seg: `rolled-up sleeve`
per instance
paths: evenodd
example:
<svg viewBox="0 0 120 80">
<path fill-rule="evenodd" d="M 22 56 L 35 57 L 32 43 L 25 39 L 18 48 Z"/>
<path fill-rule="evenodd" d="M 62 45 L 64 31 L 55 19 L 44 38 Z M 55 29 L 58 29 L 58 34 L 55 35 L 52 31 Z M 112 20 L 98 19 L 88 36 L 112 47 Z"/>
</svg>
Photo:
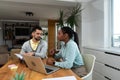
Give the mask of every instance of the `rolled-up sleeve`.
<svg viewBox="0 0 120 80">
<path fill-rule="evenodd" d="M 61 51 L 59 51 L 59 52 L 55 54 L 54 58 L 56 59 L 60 59 L 62 56 L 61 55 Z"/>
</svg>

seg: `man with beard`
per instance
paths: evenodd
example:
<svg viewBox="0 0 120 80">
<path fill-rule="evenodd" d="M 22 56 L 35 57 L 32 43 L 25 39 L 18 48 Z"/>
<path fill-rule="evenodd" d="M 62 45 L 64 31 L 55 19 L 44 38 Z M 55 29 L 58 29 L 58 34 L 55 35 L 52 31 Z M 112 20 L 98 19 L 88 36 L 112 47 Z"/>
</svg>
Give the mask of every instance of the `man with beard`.
<svg viewBox="0 0 120 80">
<path fill-rule="evenodd" d="M 23 55 L 36 56 L 38 56 L 42 58 L 46 58 L 48 56 L 46 54 L 48 46 L 47 48 L 47 42 L 42 39 L 41 37 L 43 33 L 42 28 L 38 26 L 36 27 L 34 27 L 31 32 L 31 36 L 32 38 L 24 43 L 23 45 L 20 53 Z"/>
</svg>

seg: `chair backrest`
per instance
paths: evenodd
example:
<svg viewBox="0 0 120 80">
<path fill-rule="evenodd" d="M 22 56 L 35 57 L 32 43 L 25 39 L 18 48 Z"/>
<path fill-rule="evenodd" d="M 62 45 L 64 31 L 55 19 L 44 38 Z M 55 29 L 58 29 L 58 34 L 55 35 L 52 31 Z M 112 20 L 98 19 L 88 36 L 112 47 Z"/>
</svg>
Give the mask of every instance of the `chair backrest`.
<svg viewBox="0 0 120 80">
<path fill-rule="evenodd" d="M 82 54 L 85 65 L 86 68 L 88 73 L 86 76 L 82 77 L 83 80 L 92 80 L 92 75 L 95 62 L 96 58 L 94 55 L 90 54 Z"/>
<path fill-rule="evenodd" d="M 8 46 L 6 45 L 0 45 L 0 54 L 3 53 L 7 53 L 8 52 L 9 54 L 8 50 Z"/>
<path fill-rule="evenodd" d="M 11 58 L 14 59 L 18 59 L 15 55 L 16 53 L 20 53 L 21 49 L 12 49 L 10 53 Z"/>
<path fill-rule="evenodd" d="M 9 54 L 7 53 L 4 53 L 0 54 L 0 65 L 3 65 L 7 63 L 9 59 Z"/>
</svg>

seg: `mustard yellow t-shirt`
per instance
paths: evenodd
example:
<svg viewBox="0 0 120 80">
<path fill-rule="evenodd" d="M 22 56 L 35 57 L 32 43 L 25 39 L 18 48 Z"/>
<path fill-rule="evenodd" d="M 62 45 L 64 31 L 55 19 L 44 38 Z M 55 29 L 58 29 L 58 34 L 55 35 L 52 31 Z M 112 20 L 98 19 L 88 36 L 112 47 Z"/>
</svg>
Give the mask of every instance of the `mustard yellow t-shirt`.
<svg viewBox="0 0 120 80">
<path fill-rule="evenodd" d="M 40 42 L 41 41 L 33 42 L 32 38 L 30 41 L 31 46 L 33 50 L 36 50 L 38 45 Z"/>
</svg>

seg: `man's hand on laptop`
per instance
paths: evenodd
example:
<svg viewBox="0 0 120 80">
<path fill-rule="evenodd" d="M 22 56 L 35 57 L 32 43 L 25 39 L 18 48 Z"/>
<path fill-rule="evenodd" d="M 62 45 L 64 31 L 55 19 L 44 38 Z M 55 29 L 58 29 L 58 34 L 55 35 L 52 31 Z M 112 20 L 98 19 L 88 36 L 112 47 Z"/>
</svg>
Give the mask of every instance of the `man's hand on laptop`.
<svg viewBox="0 0 120 80">
<path fill-rule="evenodd" d="M 23 53 L 25 54 L 23 55 L 34 56 L 34 52 L 29 52 L 27 53 Z"/>
<path fill-rule="evenodd" d="M 55 63 L 55 59 L 53 58 L 48 58 L 46 62 L 48 65 L 54 65 Z"/>
</svg>

